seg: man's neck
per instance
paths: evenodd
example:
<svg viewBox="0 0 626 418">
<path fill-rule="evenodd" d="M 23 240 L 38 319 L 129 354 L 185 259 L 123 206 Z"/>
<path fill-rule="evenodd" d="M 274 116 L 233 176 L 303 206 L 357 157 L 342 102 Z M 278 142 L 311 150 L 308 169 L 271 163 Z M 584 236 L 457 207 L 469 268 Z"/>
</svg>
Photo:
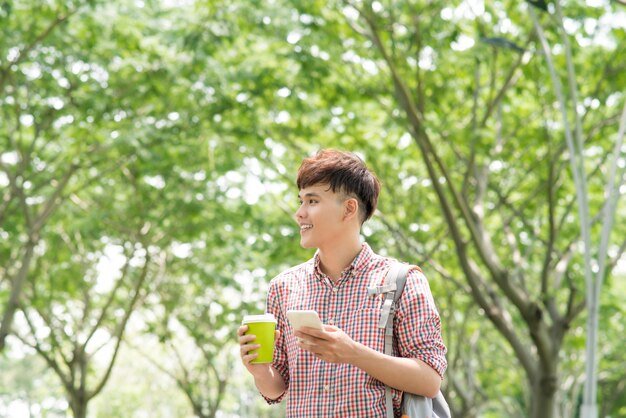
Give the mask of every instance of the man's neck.
<svg viewBox="0 0 626 418">
<path fill-rule="evenodd" d="M 320 266 L 321 271 L 329 276 L 333 282 L 337 282 L 341 277 L 342 272 L 350 265 L 362 249 L 362 245 L 357 235 L 356 239 L 353 239 L 347 242 L 338 243 L 331 247 L 319 248 Z"/>
</svg>

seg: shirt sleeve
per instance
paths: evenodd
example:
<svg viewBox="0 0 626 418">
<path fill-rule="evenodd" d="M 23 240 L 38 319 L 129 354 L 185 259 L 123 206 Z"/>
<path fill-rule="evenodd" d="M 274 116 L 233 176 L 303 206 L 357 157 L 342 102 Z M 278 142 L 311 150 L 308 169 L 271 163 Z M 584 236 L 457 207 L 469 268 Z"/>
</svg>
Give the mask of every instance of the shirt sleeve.
<svg viewBox="0 0 626 418">
<path fill-rule="evenodd" d="M 285 330 L 286 320 L 284 313 L 281 307 L 279 284 L 275 279 L 270 284 L 266 302 L 267 312 L 273 314 L 277 320 L 277 328 L 280 332 L 280 336 L 275 344 L 274 355 L 272 365 L 282 377 L 286 386 L 285 392 L 276 399 L 268 398 L 261 393 L 261 394 L 268 404 L 273 404 L 280 403 L 284 398 L 288 391 L 290 379 L 288 359 L 286 349 L 286 334 Z"/>
<path fill-rule="evenodd" d="M 443 378 L 447 365 L 446 355 L 447 349 L 443 342 L 441 331 L 441 321 L 427 279 L 418 268 L 412 268 L 408 274 L 406 285 L 397 308 L 394 334 L 397 336 L 397 347 L 399 355 L 406 358 L 416 358 L 431 366 Z"/>
</svg>

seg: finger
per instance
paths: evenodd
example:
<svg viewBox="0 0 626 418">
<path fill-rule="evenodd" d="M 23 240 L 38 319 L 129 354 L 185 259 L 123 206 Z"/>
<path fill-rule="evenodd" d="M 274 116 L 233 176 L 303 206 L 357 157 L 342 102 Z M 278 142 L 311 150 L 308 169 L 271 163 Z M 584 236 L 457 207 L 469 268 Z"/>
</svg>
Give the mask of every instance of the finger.
<svg viewBox="0 0 626 418">
<path fill-rule="evenodd" d="M 252 334 L 248 334 L 250 335 L 244 335 L 239 338 L 239 342 L 241 346 L 242 345 L 253 341 L 256 340 L 256 336 Z"/>
<path fill-rule="evenodd" d="M 275 340 L 278 340 L 279 339 L 281 334 L 279 330 L 275 330 Z"/>
<path fill-rule="evenodd" d="M 253 353 L 255 354 L 251 354 L 242 356 L 242 360 L 245 364 L 249 365 L 251 361 L 252 361 L 257 358 L 259 354 L 257 353 Z"/>
<path fill-rule="evenodd" d="M 316 336 L 299 331 L 296 331 L 294 335 L 300 339 L 314 343 L 320 342 L 324 340 L 324 339 L 316 337 Z"/>
<path fill-rule="evenodd" d="M 240 348 L 240 354 L 242 358 L 246 356 L 251 351 L 260 348 L 260 345 L 258 344 L 248 344 L 244 345 L 241 345 Z M 259 353 L 254 353 L 257 354 Z"/>
<path fill-rule="evenodd" d="M 237 331 L 237 335 L 241 337 L 242 336 L 243 336 L 248 329 L 248 327 L 247 325 L 243 325 L 239 327 Z"/>
<path fill-rule="evenodd" d="M 322 339 L 326 339 L 325 336 L 325 332 L 322 330 L 317 329 L 309 327 L 303 327 L 298 331 L 308 335 L 306 336 L 310 336 Z"/>
<path fill-rule="evenodd" d="M 298 340 L 298 345 L 302 348 L 308 351 L 310 351 L 315 347 L 318 345 L 315 342 L 305 338 L 301 338 L 299 339 Z"/>
<path fill-rule="evenodd" d="M 311 352 L 310 353 L 319 358 L 321 358 L 325 355 L 323 351 L 322 351 L 318 349 L 314 348 L 307 351 Z"/>
</svg>

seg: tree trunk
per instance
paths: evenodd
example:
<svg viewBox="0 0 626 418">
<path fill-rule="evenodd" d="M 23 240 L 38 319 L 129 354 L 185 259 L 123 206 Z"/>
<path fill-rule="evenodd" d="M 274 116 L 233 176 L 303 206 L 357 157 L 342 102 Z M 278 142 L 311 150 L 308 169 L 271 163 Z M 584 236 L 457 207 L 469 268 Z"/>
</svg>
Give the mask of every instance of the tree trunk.
<svg viewBox="0 0 626 418">
<path fill-rule="evenodd" d="M 74 418 L 87 418 L 87 412 L 88 400 L 83 392 L 78 391 L 70 394 L 70 407 L 72 411 Z"/>
<path fill-rule="evenodd" d="M 557 418 L 556 398 L 558 386 L 557 367 L 559 359 L 555 356 L 538 371 L 538 375 L 536 381 L 531 383 L 532 390 L 530 404 L 530 418 Z"/>
<path fill-rule="evenodd" d="M 198 418 L 214 418 L 209 416 L 204 412 L 202 405 L 197 403 L 193 403 L 192 405 L 195 417 Z"/>
</svg>

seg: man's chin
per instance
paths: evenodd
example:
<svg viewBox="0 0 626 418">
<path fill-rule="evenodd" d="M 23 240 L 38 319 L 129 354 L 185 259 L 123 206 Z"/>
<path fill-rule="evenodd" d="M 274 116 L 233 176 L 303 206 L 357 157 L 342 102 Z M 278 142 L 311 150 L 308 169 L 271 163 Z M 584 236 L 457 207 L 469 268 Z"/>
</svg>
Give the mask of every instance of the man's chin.
<svg viewBox="0 0 626 418">
<path fill-rule="evenodd" d="M 302 248 L 318 248 L 310 242 L 306 240 L 302 239 L 301 238 L 300 244 Z"/>
</svg>

